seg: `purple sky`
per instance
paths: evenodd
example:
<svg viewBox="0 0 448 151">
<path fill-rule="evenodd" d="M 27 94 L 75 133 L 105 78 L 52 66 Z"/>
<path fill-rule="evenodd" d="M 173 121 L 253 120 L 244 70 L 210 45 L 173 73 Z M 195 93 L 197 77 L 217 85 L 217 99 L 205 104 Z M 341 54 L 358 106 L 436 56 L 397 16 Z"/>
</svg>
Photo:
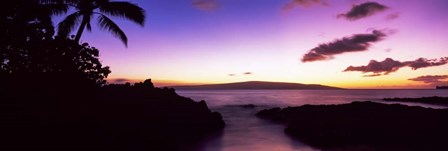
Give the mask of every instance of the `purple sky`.
<svg viewBox="0 0 448 151">
<path fill-rule="evenodd" d="M 414 70 L 409 66 L 403 66 L 392 72 L 378 76 L 368 76 L 378 74 L 369 70 L 342 72 L 349 66 L 368 66 L 371 59 L 380 62 L 388 58 L 401 62 L 414 61 L 419 58 L 438 59 L 448 56 L 448 0 L 376 0 L 377 4 L 369 4 L 367 14 L 355 11 L 356 17 L 349 12 L 354 6 L 369 2 L 357 0 L 330 0 L 326 1 L 310 0 L 131 0 L 146 10 L 147 20 L 143 28 L 128 21 L 116 20 L 129 38 L 128 49 L 116 38 L 108 33 L 95 28 L 92 33 L 85 33 L 81 39 L 100 49 L 103 64 L 111 67 L 110 81 L 117 79 L 142 80 L 150 77 L 159 85 L 198 83 L 222 83 L 255 80 L 306 83 L 315 83 L 350 88 L 422 88 L 447 83 L 445 79 L 433 84 L 409 79 L 430 75 L 448 75 L 447 64 L 432 65 Z M 304 55 L 309 53 L 313 56 L 326 56 L 325 60 L 302 62 Z M 386 70 L 390 64 L 384 63 L 374 67 Z M 375 37 L 374 31 L 384 32 L 384 36 Z"/>
</svg>

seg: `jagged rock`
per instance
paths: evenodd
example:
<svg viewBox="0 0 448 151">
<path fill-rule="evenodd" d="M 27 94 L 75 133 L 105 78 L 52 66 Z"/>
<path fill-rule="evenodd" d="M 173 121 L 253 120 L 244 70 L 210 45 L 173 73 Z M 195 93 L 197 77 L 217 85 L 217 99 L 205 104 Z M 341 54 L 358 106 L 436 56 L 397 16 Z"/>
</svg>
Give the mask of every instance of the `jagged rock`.
<svg viewBox="0 0 448 151">
<path fill-rule="evenodd" d="M 120 85 L 111 85 L 100 88 L 93 95 L 79 94 L 54 96 L 50 94 L 39 94 L 28 97 L 10 95 L 11 100 L 2 100 L 0 119 L 3 121 L 0 127 L 1 139 L 6 141 L 0 142 L 0 150 L 184 150 L 183 146 L 196 143 L 209 134 L 221 130 L 225 125 L 220 113 L 210 111 L 205 101 L 196 102 L 191 99 L 177 95 L 174 89 L 168 88 L 155 88 L 149 79 L 144 82 L 133 85 L 128 84 Z M 8 104 L 4 102 L 12 102 Z"/>
<path fill-rule="evenodd" d="M 256 105 L 252 104 L 247 104 L 243 105 L 239 105 L 243 108 L 250 109 L 248 108 L 252 109 L 256 107 Z"/>
<path fill-rule="evenodd" d="M 448 136 L 448 120 L 448 109 L 433 109 L 395 104 L 391 105 L 371 102 L 354 102 L 349 104 L 333 105 L 306 105 L 298 107 L 290 107 L 282 109 L 276 108 L 258 112 L 259 117 L 278 120 L 289 124 L 285 131 L 287 134 L 300 140 L 305 143 L 317 148 L 328 150 L 348 150 L 352 149 L 371 150 L 447 150 L 446 142 L 442 138 Z"/>
</svg>

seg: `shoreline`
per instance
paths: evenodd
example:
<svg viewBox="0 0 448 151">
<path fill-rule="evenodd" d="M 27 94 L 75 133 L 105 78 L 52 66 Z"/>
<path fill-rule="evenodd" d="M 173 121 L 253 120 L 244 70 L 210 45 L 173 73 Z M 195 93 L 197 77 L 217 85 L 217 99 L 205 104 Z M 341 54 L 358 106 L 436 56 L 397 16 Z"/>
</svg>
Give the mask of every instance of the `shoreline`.
<svg viewBox="0 0 448 151">
<path fill-rule="evenodd" d="M 278 108 L 274 108 L 263 110 L 257 113 L 258 118 L 259 117 L 277 122 L 288 124 L 285 133 L 306 143 L 307 144 L 320 149 L 353 149 L 394 150 L 398 149 L 411 150 L 419 149 L 430 150 L 440 150 L 448 148 L 443 141 L 438 139 L 448 135 L 448 131 L 446 128 L 448 125 L 448 109 L 434 109 L 396 104 L 384 104 L 372 102 L 351 102 L 353 103 L 334 105 L 305 105 L 296 107 Z"/>
<path fill-rule="evenodd" d="M 434 96 L 430 97 L 412 98 L 400 98 L 396 97 L 392 98 L 383 98 L 382 101 L 385 102 L 396 102 L 401 103 L 399 102 L 408 103 L 419 103 L 423 104 L 436 105 L 448 107 L 448 97 L 445 97 Z"/>
</svg>

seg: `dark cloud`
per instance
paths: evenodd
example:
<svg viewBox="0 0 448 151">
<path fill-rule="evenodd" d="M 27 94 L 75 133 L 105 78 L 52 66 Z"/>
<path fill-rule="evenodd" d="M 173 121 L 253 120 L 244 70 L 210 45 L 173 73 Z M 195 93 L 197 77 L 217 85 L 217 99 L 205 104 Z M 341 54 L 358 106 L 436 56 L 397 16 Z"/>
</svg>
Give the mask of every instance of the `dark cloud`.
<svg viewBox="0 0 448 151">
<path fill-rule="evenodd" d="M 293 9 L 293 8 L 297 6 L 306 7 L 310 7 L 316 5 L 321 5 L 326 6 L 329 4 L 325 1 L 327 0 L 293 0 L 287 4 L 283 7 L 283 11 L 284 10 L 288 11 Z"/>
<path fill-rule="evenodd" d="M 421 68 L 423 68 L 433 66 L 438 66 L 443 65 L 448 63 L 448 57 L 443 57 L 438 60 L 436 59 L 432 59 L 420 58 L 414 61 L 412 61 L 404 62 L 410 67 L 414 70 Z"/>
<path fill-rule="evenodd" d="M 216 1 L 214 0 L 193 0 L 192 3 L 193 6 L 201 10 L 207 11 L 211 11 L 217 9 L 218 7 L 218 5 Z"/>
<path fill-rule="evenodd" d="M 424 76 L 420 76 L 415 78 L 407 79 L 413 81 L 422 82 L 427 84 L 436 85 L 444 85 L 448 84 L 448 75 L 428 75 Z"/>
<path fill-rule="evenodd" d="M 338 39 L 332 42 L 328 43 L 320 44 L 319 46 L 312 49 L 306 54 L 303 57 L 301 61 L 304 62 L 308 62 L 326 60 L 332 59 L 334 55 L 350 52 L 364 51 L 368 49 L 371 45 L 371 43 L 376 42 L 377 42 L 383 39 L 387 35 L 383 32 L 378 30 L 373 30 L 371 34 L 356 34 L 349 37 L 345 37 L 341 39 Z"/>
<path fill-rule="evenodd" d="M 369 75 L 365 75 L 368 77 L 375 76 L 386 75 L 392 72 L 394 72 L 403 67 L 406 66 L 404 63 L 394 60 L 390 58 L 386 58 L 384 61 L 379 62 L 375 60 L 371 60 L 367 66 L 350 66 L 344 70 L 344 72 L 351 71 L 360 71 L 364 73 L 372 72 L 374 74 Z"/>
<path fill-rule="evenodd" d="M 394 60 L 390 58 L 386 58 L 385 60 L 380 62 L 375 60 L 371 60 L 368 65 L 364 66 L 350 66 L 345 69 L 344 72 L 353 71 L 357 71 L 365 73 L 373 73 L 370 75 L 364 75 L 367 77 L 386 75 L 392 72 L 394 72 L 403 67 L 410 67 L 414 70 L 421 68 L 429 67 L 434 66 L 438 66 L 443 65 L 448 63 L 448 57 L 443 57 L 445 58 L 435 59 L 430 59 L 420 58 L 416 60 L 412 61 L 408 61 L 402 62 Z"/>
<path fill-rule="evenodd" d="M 254 73 L 250 72 L 246 72 L 242 73 L 242 75 L 252 75 Z M 228 74 L 228 76 L 237 76 L 237 74 Z"/>
<path fill-rule="evenodd" d="M 354 5 L 349 12 L 341 14 L 338 15 L 338 18 L 342 17 L 347 19 L 348 20 L 352 21 L 371 16 L 379 12 L 381 12 L 387 9 L 388 7 L 384 5 L 380 4 L 376 2 L 366 2 L 358 5 Z"/>
<path fill-rule="evenodd" d="M 363 77 L 370 77 L 381 76 L 383 74 L 377 73 L 372 73 L 374 74 L 367 75 L 363 75 Z"/>
<path fill-rule="evenodd" d="M 385 18 L 385 19 L 390 21 L 393 20 L 394 20 L 400 17 L 400 14 L 398 13 L 394 13 L 387 15 Z"/>
</svg>

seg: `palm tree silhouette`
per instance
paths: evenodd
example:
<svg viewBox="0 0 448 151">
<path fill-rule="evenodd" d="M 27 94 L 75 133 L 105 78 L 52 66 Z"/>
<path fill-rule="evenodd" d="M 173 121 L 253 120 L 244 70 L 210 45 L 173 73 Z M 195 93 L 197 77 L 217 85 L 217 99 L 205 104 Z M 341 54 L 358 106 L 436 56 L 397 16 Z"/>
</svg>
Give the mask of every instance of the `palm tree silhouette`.
<svg viewBox="0 0 448 151">
<path fill-rule="evenodd" d="M 79 25 L 79 28 L 75 37 L 75 41 L 79 42 L 80 39 L 85 28 L 89 31 L 91 31 L 91 19 L 96 16 L 99 25 L 101 29 L 106 30 L 110 32 L 117 37 L 127 46 L 127 37 L 120 27 L 107 16 L 112 16 L 126 19 L 136 23 L 142 26 L 144 25 L 145 18 L 145 14 L 144 10 L 135 4 L 128 2 L 121 1 L 99 0 L 62 0 L 66 5 L 74 7 L 76 10 L 75 12 L 69 15 L 62 21 L 58 25 L 58 36 L 66 37 L 74 30 L 75 26 Z"/>
</svg>

